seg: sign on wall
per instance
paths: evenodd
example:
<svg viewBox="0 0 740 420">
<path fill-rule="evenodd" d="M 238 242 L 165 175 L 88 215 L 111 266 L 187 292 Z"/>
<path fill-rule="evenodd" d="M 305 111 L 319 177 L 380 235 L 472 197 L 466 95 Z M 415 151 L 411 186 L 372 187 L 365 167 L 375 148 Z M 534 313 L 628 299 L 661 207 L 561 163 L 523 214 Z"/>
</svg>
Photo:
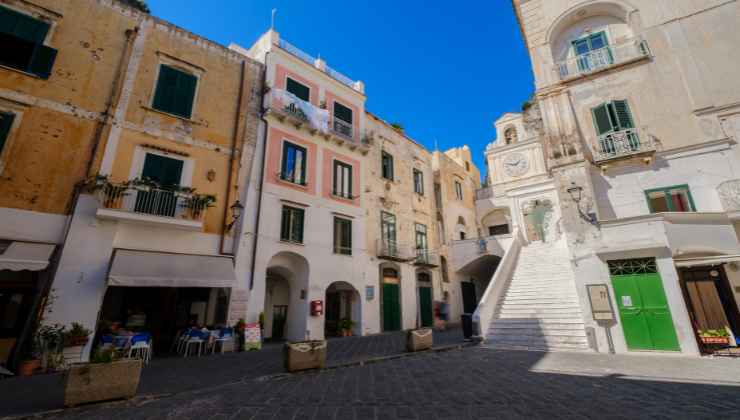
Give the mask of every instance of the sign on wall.
<svg viewBox="0 0 740 420">
<path fill-rule="evenodd" d="M 374 298 L 374 286 L 373 286 L 369 285 L 371 286 L 366 286 L 366 300 L 369 301 L 373 300 Z"/>
<path fill-rule="evenodd" d="M 606 284 L 592 284 L 586 286 L 587 288 L 592 311 L 593 319 L 598 322 L 609 322 L 615 320 L 614 314 L 611 303 L 608 287 Z"/>
</svg>

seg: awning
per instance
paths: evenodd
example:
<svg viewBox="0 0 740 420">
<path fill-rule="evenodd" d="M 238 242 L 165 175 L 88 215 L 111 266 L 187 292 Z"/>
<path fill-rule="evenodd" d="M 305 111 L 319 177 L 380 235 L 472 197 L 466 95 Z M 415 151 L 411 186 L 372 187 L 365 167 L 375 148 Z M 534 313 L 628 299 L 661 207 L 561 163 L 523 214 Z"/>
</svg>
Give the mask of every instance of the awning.
<svg viewBox="0 0 740 420">
<path fill-rule="evenodd" d="M 13 241 L 8 247 L 0 256 L 0 270 L 5 270 L 18 271 L 22 270 L 39 271 L 48 268 L 50 258 L 55 246 L 54 244 L 37 243 Z"/>
<path fill-rule="evenodd" d="M 674 259 L 675 263 L 677 267 L 683 267 L 706 266 L 719 265 L 724 263 L 735 262 L 740 262 L 740 255 L 722 255 L 720 256 L 713 256 L 694 258 L 683 259 L 683 260 Z"/>
<path fill-rule="evenodd" d="M 113 286 L 144 287 L 209 287 L 230 288 L 235 284 L 236 278 L 232 259 L 228 257 L 197 255 L 125 250 L 118 249 L 115 253 L 108 277 L 108 285 Z"/>
</svg>

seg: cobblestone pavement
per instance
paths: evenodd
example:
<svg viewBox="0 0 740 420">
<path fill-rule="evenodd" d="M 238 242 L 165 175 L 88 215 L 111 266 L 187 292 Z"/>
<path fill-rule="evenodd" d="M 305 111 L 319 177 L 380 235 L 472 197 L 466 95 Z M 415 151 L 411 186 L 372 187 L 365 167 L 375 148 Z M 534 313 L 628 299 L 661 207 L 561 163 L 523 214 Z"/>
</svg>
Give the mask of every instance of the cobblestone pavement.
<svg viewBox="0 0 740 420">
<path fill-rule="evenodd" d="M 218 386 L 284 372 L 282 350 L 282 344 L 274 343 L 265 345 L 262 351 L 187 358 L 175 357 L 154 358 L 150 364 L 143 369 L 138 395 L 143 396 L 180 393 Z M 0 417 L 30 413 L 61 408 L 63 404 L 63 376 L 58 374 L 0 380 Z M 372 358 L 395 355 L 405 352 L 405 332 L 397 332 L 361 337 L 329 338 L 327 363 L 330 367 Z M 434 332 L 435 347 L 462 343 L 462 332 L 459 328 Z"/>
<path fill-rule="evenodd" d="M 715 360 L 675 358 L 663 356 L 549 355 L 544 353 L 496 351 L 478 347 L 454 351 L 421 354 L 377 363 L 295 375 L 267 380 L 244 380 L 238 383 L 152 400 L 139 400 L 67 410 L 54 416 L 71 419 L 313 419 L 355 420 L 376 419 L 597 418 L 601 419 L 640 418 L 663 419 L 740 418 L 740 363 L 736 360 Z M 611 369 L 612 361 L 614 366 L 644 365 L 663 366 L 661 378 L 622 376 Z M 712 374 L 705 378 L 724 382 L 720 384 L 694 383 L 685 372 L 702 370 L 705 366 Z M 565 365 L 568 372 L 557 372 L 560 365 Z M 579 363 L 586 374 L 576 374 Z"/>
</svg>

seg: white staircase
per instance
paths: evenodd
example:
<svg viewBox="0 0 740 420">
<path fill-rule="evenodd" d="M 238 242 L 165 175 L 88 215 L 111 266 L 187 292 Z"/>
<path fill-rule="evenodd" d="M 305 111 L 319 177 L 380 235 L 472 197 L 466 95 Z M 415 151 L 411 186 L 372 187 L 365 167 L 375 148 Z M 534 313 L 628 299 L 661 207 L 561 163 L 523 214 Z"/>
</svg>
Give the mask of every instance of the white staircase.
<svg viewBox="0 0 740 420">
<path fill-rule="evenodd" d="M 589 350 L 585 329 L 567 247 L 563 241 L 552 243 L 532 243 L 521 248 L 511 279 L 498 301 L 486 334 L 485 342 L 488 347 L 500 349 L 512 349 L 546 351 L 585 351 Z"/>
</svg>

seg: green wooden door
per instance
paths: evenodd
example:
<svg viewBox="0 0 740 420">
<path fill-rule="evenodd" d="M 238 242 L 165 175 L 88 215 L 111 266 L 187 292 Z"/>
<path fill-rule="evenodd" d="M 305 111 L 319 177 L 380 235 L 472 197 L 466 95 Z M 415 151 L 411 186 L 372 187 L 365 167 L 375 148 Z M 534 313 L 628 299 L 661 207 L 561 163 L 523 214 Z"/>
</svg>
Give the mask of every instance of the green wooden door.
<svg viewBox="0 0 740 420">
<path fill-rule="evenodd" d="M 419 301 L 419 305 L 421 326 L 426 327 L 433 327 L 432 296 L 432 287 L 418 287 Z"/>
<path fill-rule="evenodd" d="M 397 331 L 401 329 L 400 315 L 399 284 L 385 283 L 383 286 L 383 331 Z"/>
<path fill-rule="evenodd" d="M 612 282 L 614 289 L 621 321 L 627 345 L 630 350 L 648 350 L 679 351 L 680 349 L 671 315 L 659 273 L 647 266 L 654 265 L 654 260 L 637 260 L 646 262 L 642 269 L 634 270 L 630 273 L 612 274 Z"/>
</svg>

